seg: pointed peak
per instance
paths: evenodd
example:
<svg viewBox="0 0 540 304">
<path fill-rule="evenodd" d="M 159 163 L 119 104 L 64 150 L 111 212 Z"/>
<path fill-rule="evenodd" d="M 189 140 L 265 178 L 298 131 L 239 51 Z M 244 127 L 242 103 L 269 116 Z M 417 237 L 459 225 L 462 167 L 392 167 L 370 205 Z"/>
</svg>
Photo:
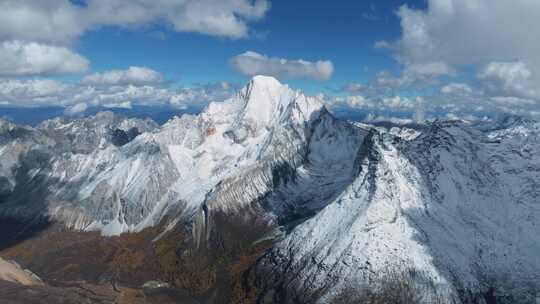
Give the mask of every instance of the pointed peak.
<svg viewBox="0 0 540 304">
<path fill-rule="evenodd" d="M 528 125 L 534 123 L 535 123 L 535 121 L 531 119 L 522 116 L 510 114 L 498 118 L 497 122 L 501 128 L 506 128 L 518 126 Z"/>
<path fill-rule="evenodd" d="M 281 87 L 282 85 L 277 79 L 271 76 L 258 75 L 253 77 L 252 78 L 249 84 L 250 87 L 265 88 L 274 88 Z"/>
<path fill-rule="evenodd" d="M 294 120 L 295 123 L 300 123 L 310 119 L 314 112 L 320 112 L 323 105 L 316 97 L 309 97 L 298 91 L 291 88 L 287 85 L 280 82 L 275 77 L 258 75 L 252 78 L 247 85 L 231 98 L 223 103 L 210 103 L 202 114 L 205 119 L 222 122 L 226 121 L 232 123 L 232 125 L 246 124 L 250 126 L 252 130 L 258 130 L 286 121 Z"/>
<path fill-rule="evenodd" d="M 2 132 L 13 129 L 17 126 L 16 125 L 10 121 L 2 118 L 0 118 L 0 132 Z"/>
</svg>

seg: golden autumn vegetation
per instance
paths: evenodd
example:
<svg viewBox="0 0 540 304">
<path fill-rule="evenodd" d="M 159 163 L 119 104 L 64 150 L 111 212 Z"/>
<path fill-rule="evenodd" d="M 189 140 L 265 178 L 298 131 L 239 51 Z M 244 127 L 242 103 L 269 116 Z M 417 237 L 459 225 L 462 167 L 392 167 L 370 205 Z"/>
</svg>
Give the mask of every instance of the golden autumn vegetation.
<svg viewBox="0 0 540 304">
<path fill-rule="evenodd" d="M 128 233 L 113 237 L 104 237 L 96 232 L 78 232 L 62 228 L 58 225 L 51 226 L 32 237 L 21 241 L 8 248 L 0 250 L 0 256 L 16 260 L 22 265 L 31 269 L 46 280 L 72 282 L 83 281 L 95 284 L 111 284 L 139 289 L 147 281 L 156 280 L 168 282 L 170 286 L 193 296 L 203 298 L 209 295 L 218 295 L 220 299 L 227 299 L 224 303 L 251 303 L 256 294 L 254 289 L 246 289 L 245 274 L 271 245 L 271 240 L 256 242 L 271 229 L 263 223 L 255 221 L 245 222 L 230 218 L 224 214 L 214 213 L 212 219 L 216 227 L 228 227 L 217 231 L 211 231 L 208 241 L 197 247 L 188 226 L 179 225 L 166 233 L 162 233 L 164 226 L 149 228 L 137 233 Z"/>
</svg>

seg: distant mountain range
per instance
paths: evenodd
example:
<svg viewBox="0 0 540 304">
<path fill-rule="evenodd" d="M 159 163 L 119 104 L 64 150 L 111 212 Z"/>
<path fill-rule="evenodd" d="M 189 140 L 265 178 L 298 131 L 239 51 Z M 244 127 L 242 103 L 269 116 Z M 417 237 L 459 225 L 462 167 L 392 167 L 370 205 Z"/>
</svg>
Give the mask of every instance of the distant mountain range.
<svg viewBox="0 0 540 304">
<path fill-rule="evenodd" d="M 116 108 L 94 107 L 90 107 L 85 111 L 84 116 L 93 116 L 100 112 L 107 111 L 130 118 L 149 118 L 161 125 L 173 117 L 185 114 L 198 114 L 203 109 L 194 107 L 183 109 L 179 109 L 163 106 L 148 106 L 134 105 L 130 108 Z M 0 106 L 0 119 L 7 120 L 17 124 L 35 126 L 46 120 L 64 116 L 65 107 L 12 107 Z"/>
</svg>

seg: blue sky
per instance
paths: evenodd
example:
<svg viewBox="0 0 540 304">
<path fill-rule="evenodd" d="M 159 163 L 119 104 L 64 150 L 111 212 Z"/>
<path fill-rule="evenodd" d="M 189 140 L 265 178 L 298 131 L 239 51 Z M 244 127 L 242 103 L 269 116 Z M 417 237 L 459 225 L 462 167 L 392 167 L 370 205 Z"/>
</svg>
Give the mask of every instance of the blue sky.
<svg viewBox="0 0 540 304">
<path fill-rule="evenodd" d="M 540 41 L 540 3 L 529 0 L 416 0 L 329 1 L 315 0 L 280 1 L 276 0 L 142 0 L 138 1 L 118 0 L 67 0 L 29 1 L 0 0 L 0 108 L 63 107 L 65 115 L 81 115 L 96 107 L 128 109 L 137 106 L 183 109 L 225 99 L 255 74 L 273 75 L 293 87 L 324 99 L 329 108 L 345 112 L 362 111 L 374 119 L 391 119 L 397 113 L 402 117 L 424 116 L 475 119 L 488 115 L 507 113 L 540 116 Z"/>
<path fill-rule="evenodd" d="M 86 33 L 75 48 L 91 61 L 91 71 L 101 72 L 113 69 L 124 69 L 133 65 L 142 65 L 161 72 L 171 79 L 187 84 L 224 81 L 244 82 L 249 78 L 234 71 L 228 63 L 229 58 L 249 50 L 275 57 L 299 59 L 314 61 L 321 59 L 333 61 L 336 71 L 331 80 L 323 83 L 306 80 L 285 79 L 296 87 L 316 93 L 324 86 L 337 87 L 353 81 L 369 81 L 377 71 L 384 69 L 396 70 L 396 62 L 384 51 L 374 49 L 374 43 L 379 40 L 398 40 L 401 31 L 398 17 L 395 12 L 405 1 L 361 1 L 341 0 L 332 2 L 299 0 L 301 1 L 273 1 L 270 9 L 264 20 L 254 23 L 251 27 L 253 37 L 245 39 L 219 38 L 192 33 L 178 33 L 161 26 L 134 31 L 117 28 L 106 28 Z M 417 1 L 411 1 L 408 5 L 420 6 Z"/>
</svg>

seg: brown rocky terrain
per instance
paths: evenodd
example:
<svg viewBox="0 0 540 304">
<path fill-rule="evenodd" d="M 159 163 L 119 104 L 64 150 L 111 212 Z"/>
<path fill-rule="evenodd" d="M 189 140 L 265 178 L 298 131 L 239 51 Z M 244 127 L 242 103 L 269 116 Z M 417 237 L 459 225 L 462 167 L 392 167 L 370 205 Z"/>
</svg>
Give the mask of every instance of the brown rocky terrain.
<svg viewBox="0 0 540 304">
<path fill-rule="evenodd" d="M 69 230 L 58 224 L 40 225 L 23 233 L 19 232 L 5 235 L 18 235 L 18 239 L 2 240 L 0 250 L 0 256 L 8 260 L 13 260 L 37 274 L 46 283 L 41 286 L 27 286 L 1 281 L 0 303 L 254 303 L 256 291 L 247 289 L 246 274 L 250 268 L 273 242 L 258 240 L 271 229 L 254 218 L 248 222 L 229 217 L 225 214 L 216 213 L 211 217 L 215 227 L 227 227 L 227 229 L 211 230 L 209 240 L 197 246 L 187 225 L 179 225 L 163 234 L 164 225 L 146 229 L 137 233 L 128 233 L 113 237 L 103 237 L 97 232 L 81 232 Z M 166 282 L 168 287 L 150 289 L 141 287 L 149 281 Z"/>
</svg>

